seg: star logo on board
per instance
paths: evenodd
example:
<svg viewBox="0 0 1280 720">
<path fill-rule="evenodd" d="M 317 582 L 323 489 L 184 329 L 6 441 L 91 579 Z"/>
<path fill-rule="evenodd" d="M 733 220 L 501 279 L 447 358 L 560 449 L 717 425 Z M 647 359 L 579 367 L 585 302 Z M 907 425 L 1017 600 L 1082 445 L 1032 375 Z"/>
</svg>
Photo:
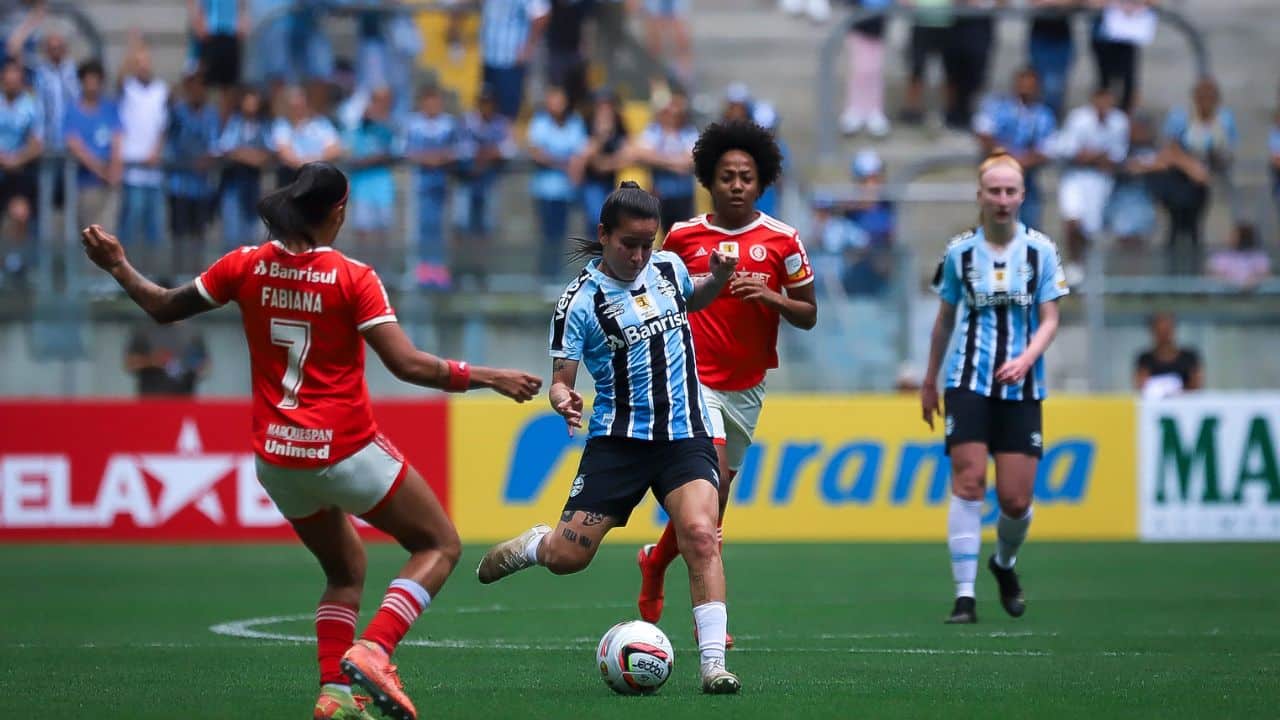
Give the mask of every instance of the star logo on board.
<svg viewBox="0 0 1280 720">
<path fill-rule="evenodd" d="M 229 453 L 208 454 L 202 453 L 202 443 L 195 420 L 185 418 L 177 440 L 176 451 L 172 454 L 139 454 L 138 466 L 150 477 L 159 482 L 162 489 L 154 511 L 156 524 L 163 524 L 185 507 L 192 506 L 211 521 L 220 525 L 226 524 L 226 514 L 215 490 L 216 484 L 236 467 L 236 456 Z"/>
</svg>

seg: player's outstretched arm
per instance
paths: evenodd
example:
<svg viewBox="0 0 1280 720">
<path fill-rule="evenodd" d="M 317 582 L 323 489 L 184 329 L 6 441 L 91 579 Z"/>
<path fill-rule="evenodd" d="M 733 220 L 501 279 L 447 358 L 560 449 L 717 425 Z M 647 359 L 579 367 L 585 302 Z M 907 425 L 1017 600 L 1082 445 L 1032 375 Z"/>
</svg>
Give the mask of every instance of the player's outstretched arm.
<svg viewBox="0 0 1280 720">
<path fill-rule="evenodd" d="M 158 323 L 172 323 L 214 308 L 200 293 L 193 282 L 174 289 L 163 288 L 140 274 L 128 262 L 123 248 L 118 239 L 98 225 L 91 225 L 82 231 L 82 241 L 86 254 L 94 264 L 110 274 L 132 299 Z"/>
<path fill-rule="evenodd" d="M 709 260 L 710 274 L 694 280 L 694 291 L 687 301 L 687 308 L 689 312 L 696 312 L 710 305 L 733 276 L 738 261 L 737 257 L 724 254 L 720 250 L 716 249 L 711 252 Z"/>
<path fill-rule="evenodd" d="M 497 369 L 444 359 L 417 349 L 397 322 L 387 322 L 372 327 L 364 332 L 364 337 L 391 373 L 401 380 L 422 386 L 454 392 L 464 392 L 471 389 L 488 388 L 518 402 L 525 402 L 537 395 L 542 385 L 542 379 L 519 370 Z"/>
</svg>

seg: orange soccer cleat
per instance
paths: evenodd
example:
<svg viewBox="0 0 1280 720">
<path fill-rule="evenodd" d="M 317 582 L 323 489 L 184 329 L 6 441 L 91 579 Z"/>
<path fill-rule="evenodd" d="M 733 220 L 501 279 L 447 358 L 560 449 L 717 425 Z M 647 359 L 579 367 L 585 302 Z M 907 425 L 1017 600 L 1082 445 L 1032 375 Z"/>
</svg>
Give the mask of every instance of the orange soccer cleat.
<svg viewBox="0 0 1280 720">
<path fill-rule="evenodd" d="M 396 720 L 417 720 L 416 709 L 404 690 L 395 665 L 391 664 L 389 656 L 378 644 L 367 640 L 358 640 L 344 655 L 340 664 L 342 670 L 355 683 L 371 694 L 373 703 L 385 715 Z"/>
</svg>

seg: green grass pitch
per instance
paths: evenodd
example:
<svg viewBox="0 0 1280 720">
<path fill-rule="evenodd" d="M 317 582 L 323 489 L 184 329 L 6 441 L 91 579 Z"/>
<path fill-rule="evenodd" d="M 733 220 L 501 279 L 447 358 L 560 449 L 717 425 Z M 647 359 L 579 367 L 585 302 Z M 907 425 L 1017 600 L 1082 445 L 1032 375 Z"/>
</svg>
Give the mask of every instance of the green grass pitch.
<svg viewBox="0 0 1280 720">
<path fill-rule="evenodd" d="M 598 679 L 592 655 L 597 639 L 612 623 L 634 617 L 634 547 L 607 544 L 588 572 L 560 578 L 536 568 L 492 586 L 479 586 L 472 572 L 483 548 L 469 546 L 460 567 L 397 655 L 406 685 L 424 718 L 584 718 L 624 716 L 674 718 L 999 717 L 1114 717 L 1261 718 L 1280 714 L 1280 545 L 1032 544 L 1019 560 L 1030 605 L 1026 617 L 1014 621 L 1000 610 L 983 556 L 976 627 L 943 626 L 952 593 L 944 545 L 730 545 L 725 552 L 730 588 L 730 629 L 739 641 L 728 662 L 745 683 L 740 697 L 700 696 L 683 564 L 673 567 L 663 626 L 676 646 L 676 672 L 657 697 L 617 697 Z M 8 546 L 0 550 L 0 684 L 11 718 L 308 718 L 316 687 L 310 616 L 323 583 L 317 567 L 301 546 Z M 394 546 L 374 545 L 371 550 L 364 619 L 368 619 L 404 554 Z"/>
</svg>

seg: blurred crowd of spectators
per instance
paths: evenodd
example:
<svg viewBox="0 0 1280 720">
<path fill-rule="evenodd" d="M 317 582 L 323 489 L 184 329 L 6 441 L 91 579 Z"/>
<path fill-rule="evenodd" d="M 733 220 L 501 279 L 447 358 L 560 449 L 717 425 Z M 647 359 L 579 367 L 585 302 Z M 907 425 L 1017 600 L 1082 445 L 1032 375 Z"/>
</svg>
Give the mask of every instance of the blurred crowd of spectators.
<svg viewBox="0 0 1280 720">
<path fill-rule="evenodd" d="M 1235 114 L 1223 102 L 1217 82 L 1208 76 L 1195 82 L 1188 103 L 1172 108 L 1162 120 L 1142 107 L 1138 70 L 1142 49 L 1153 40 L 1157 25 L 1154 0 L 1028 0 L 1020 4 L 1040 10 L 1029 21 L 1026 65 L 1015 74 L 1009 90 L 983 96 L 994 38 L 994 17 L 957 15 L 955 8 L 989 8 L 1009 4 L 1006 0 L 910 0 L 896 4 L 914 6 L 908 51 L 909 77 L 898 122 L 912 126 L 926 121 L 925 83 L 929 61 L 936 56 L 944 67 L 939 124 L 974 136 L 984 154 L 999 146 L 1013 153 L 1029 171 L 1021 220 L 1062 240 L 1068 278 L 1073 285 L 1083 281 L 1085 250 L 1105 234 L 1116 238 L 1117 246 L 1132 255 L 1143 253 L 1156 229 L 1160 209 L 1165 212 L 1167 235 L 1165 261 L 1146 270 L 1182 275 L 1203 273 L 1246 289 L 1271 276 L 1270 256 L 1262 249 L 1256 223 L 1239 216 L 1223 246 L 1207 259 L 1204 224 L 1215 185 L 1230 187 L 1232 165 L 1240 149 Z M 883 137 L 891 132 L 884 98 L 885 19 L 873 19 L 851 24 L 846 42 L 846 104 L 840 120 L 844 133 Z M 1085 21 L 1095 67 L 1093 88 L 1087 102 L 1071 105 L 1067 80 L 1077 53 L 1073 25 Z M 818 197 L 817 219 L 831 241 L 829 252 L 851 253 L 848 227 L 862 228 L 864 237 L 876 237 L 856 209 L 836 208 L 837 223 L 832 224 L 830 203 Z M 1271 171 L 1271 192 L 1280 208 L 1280 115 L 1278 111 L 1266 159 Z M 1042 227 L 1045 193 L 1055 191 L 1062 228 Z M 1056 188 L 1045 188 L 1041 170 L 1052 163 L 1059 170 Z M 853 5 L 874 10 L 895 5 L 891 0 L 851 0 Z M 782 2 L 785 9 L 806 13 L 806 3 Z M 855 164 L 854 183 L 863 182 Z M 826 19 L 821 9 L 810 17 Z"/>
<path fill-rule="evenodd" d="M 352 174 L 349 220 L 355 253 L 423 288 L 443 290 L 472 275 L 482 283 L 504 197 L 499 187 L 517 157 L 532 164 L 526 187 L 539 236 L 529 247 L 537 277 L 550 284 L 562 273 L 565 236 L 591 232 L 603 198 L 627 167 L 647 169 L 668 223 L 692 216 L 696 204 L 690 152 L 698 131 L 685 92 L 662 84 L 653 92 L 645 127 L 631 127 L 622 97 L 589 83 L 588 60 L 601 59 L 586 28 L 604 13 L 638 12 L 651 53 L 670 61 L 684 85 L 695 79 L 686 0 L 453 0 L 448 43 L 463 45 L 461 17 L 478 10 L 477 44 L 483 74 L 473 107 L 463 108 L 440 85 L 415 82 L 413 71 L 424 46 L 418 24 L 401 5 L 381 11 L 345 0 L 186 0 L 190 40 L 186 63 L 174 87 L 155 70 L 146 38 L 133 34 L 119 68 L 72 56 L 66 37 L 50 29 L 43 0 L 24 0 L 0 15 L 4 57 L 0 80 L 0 238 L 6 286 L 21 286 L 38 256 L 38 159 L 64 153 L 74 159 L 74 206 L 64 208 L 63 177 L 54 177 L 51 207 L 118 229 L 143 268 L 168 277 L 188 277 L 222 250 L 262 239 L 253 205 L 263 189 L 286 180 L 305 161 L 340 161 Z M 1017 73 L 1009 91 L 983 96 L 995 30 L 992 18 L 956 15 L 955 8 L 1001 6 L 1006 0 L 912 0 L 908 82 L 899 124 L 924 122 L 926 69 L 935 57 L 944 65 L 941 124 L 973 133 L 982 148 L 1005 147 L 1030 169 L 1024 221 L 1039 227 L 1045 191 L 1038 170 L 1047 163 L 1059 163 L 1058 204 L 1069 277 L 1079 282 L 1085 248 L 1104 232 L 1137 249 L 1155 232 L 1159 208 L 1168 216 L 1169 271 L 1208 274 L 1246 287 L 1270 276 L 1269 258 L 1252 223 L 1238 222 L 1228 247 L 1204 259 L 1203 223 L 1215 177 L 1227 174 L 1238 150 L 1235 120 L 1211 78 L 1198 81 L 1188 103 L 1160 121 L 1141 109 L 1136 67 L 1156 27 L 1149 0 L 1026 0 L 1046 12 L 1031 20 L 1026 68 Z M 896 211 L 883 197 L 885 166 L 876 152 L 864 151 L 851 162 L 856 203 L 818 201 L 816 254 L 834 285 L 853 295 L 880 295 L 890 287 Z M 841 120 L 845 132 L 883 136 L 892 130 L 884 102 L 885 22 L 855 23 L 847 36 L 848 98 Z M 1071 25 L 1088 17 L 1097 91 L 1072 110 L 1066 80 L 1076 54 Z M 736 83 L 723 92 L 723 117 L 747 117 L 778 132 L 778 111 Z M 334 13 L 354 20 L 355 47 L 341 58 L 326 30 Z M 781 0 L 782 9 L 826 21 L 832 8 L 826 1 Z M 1280 113 L 1269 138 L 1273 193 L 1280 204 Z M 848 0 L 867 9 L 887 7 L 891 0 Z M 776 189 L 762 199 L 762 210 L 777 212 Z"/>
</svg>

